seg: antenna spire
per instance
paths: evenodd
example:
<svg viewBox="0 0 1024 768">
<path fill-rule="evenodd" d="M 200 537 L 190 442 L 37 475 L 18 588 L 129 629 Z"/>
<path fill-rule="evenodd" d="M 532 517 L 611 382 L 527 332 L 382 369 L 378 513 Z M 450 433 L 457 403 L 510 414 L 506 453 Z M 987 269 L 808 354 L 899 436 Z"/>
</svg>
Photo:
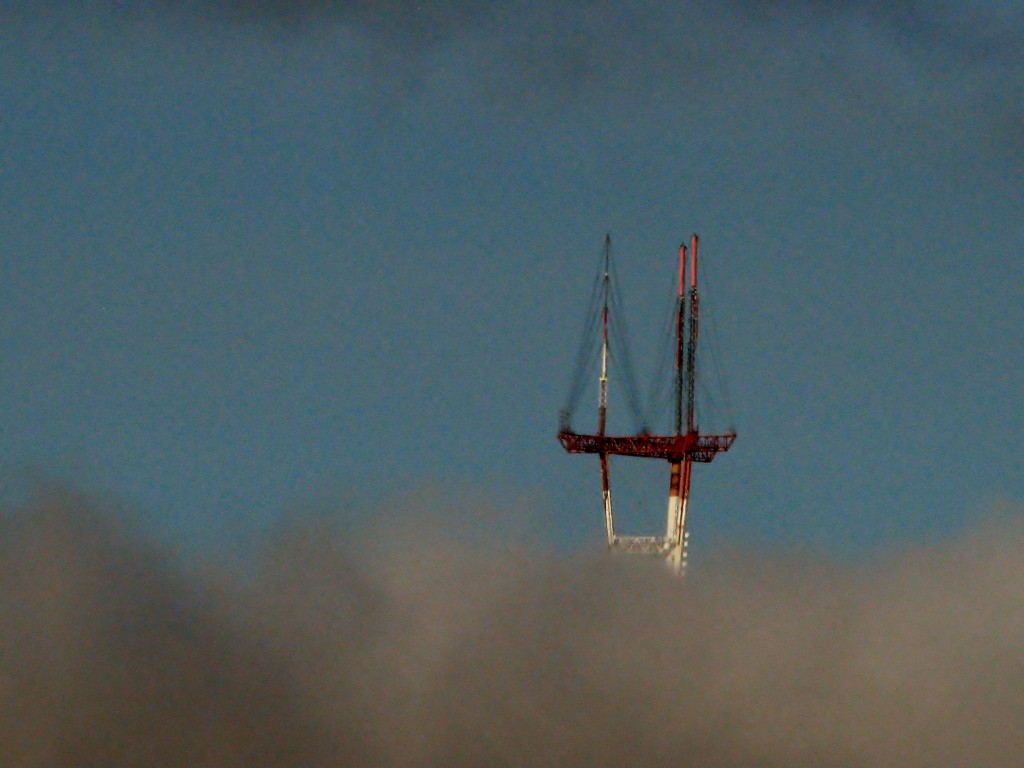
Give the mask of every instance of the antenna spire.
<svg viewBox="0 0 1024 768">
<path fill-rule="evenodd" d="M 610 234 L 606 234 L 604 252 L 604 270 L 602 282 L 603 303 L 602 308 L 602 337 L 601 360 L 601 373 L 599 381 L 598 434 L 604 436 L 606 426 L 608 369 L 609 347 L 608 321 L 609 315 L 610 277 L 610 261 L 611 241 Z"/>
<path fill-rule="evenodd" d="M 680 244 L 679 250 L 678 286 L 676 318 L 676 374 L 674 428 L 676 435 L 682 435 L 682 419 L 683 399 L 685 342 L 684 338 L 685 326 L 685 305 L 686 301 L 685 280 L 685 275 L 687 256 L 687 249 L 685 244 Z"/>
<path fill-rule="evenodd" d="M 695 411 L 696 355 L 699 315 L 699 302 L 697 284 L 697 252 L 698 236 L 693 233 L 691 243 L 691 256 L 689 310 L 689 335 L 686 347 L 686 428 L 687 434 L 695 432 Z"/>
</svg>

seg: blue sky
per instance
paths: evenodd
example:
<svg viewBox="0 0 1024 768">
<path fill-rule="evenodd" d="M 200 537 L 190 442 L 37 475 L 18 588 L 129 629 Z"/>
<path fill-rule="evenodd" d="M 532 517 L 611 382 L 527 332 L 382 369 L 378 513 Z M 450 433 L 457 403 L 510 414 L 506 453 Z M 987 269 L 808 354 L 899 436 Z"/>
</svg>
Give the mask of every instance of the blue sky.
<svg viewBox="0 0 1024 768">
<path fill-rule="evenodd" d="M 563 454 L 554 437 L 602 238 L 611 231 L 641 369 L 648 365 L 642 335 L 657 328 L 679 241 L 698 231 L 718 343 L 739 437 L 733 451 L 695 473 L 693 543 L 796 544 L 853 556 L 864 547 L 919 542 L 1020 506 L 1024 322 L 1022 243 L 1024 14 L 1012 4 L 750 3 L 615 4 L 239 2 L 0 4 L 0 311 L 1 458 L 6 498 L 40 475 L 123 500 L 159 534 L 191 547 L 220 547 L 272 530 L 284 514 L 356 500 L 367 518 L 391 499 L 464 492 L 539 518 L 557 546 L 601 546 L 596 462 Z"/>
</svg>

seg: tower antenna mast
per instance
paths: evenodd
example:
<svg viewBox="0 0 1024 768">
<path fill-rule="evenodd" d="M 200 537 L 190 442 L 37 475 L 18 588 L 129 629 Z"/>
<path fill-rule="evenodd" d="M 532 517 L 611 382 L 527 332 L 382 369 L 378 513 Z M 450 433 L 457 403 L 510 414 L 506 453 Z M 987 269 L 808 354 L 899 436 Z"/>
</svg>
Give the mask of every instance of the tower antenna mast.
<svg viewBox="0 0 1024 768">
<path fill-rule="evenodd" d="M 557 436 L 567 453 L 597 453 L 600 463 L 605 523 L 608 547 L 613 550 L 663 556 L 673 572 L 682 573 L 686 568 L 688 533 L 686 527 L 693 462 L 710 463 L 718 453 L 728 451 L 737 437 L 733 431 L 721 434 L 702 434 L 696 422 L 696 381 L 699 302 L 697 271 L 698 236 L 693 234 L 688 251 L 685 244 L 679 246 L 678 286 L 675 317 L 675 342 L 674 435 L 652 435 L 645 432 L 630 436 L 608 436 L 607 431 L 607 398 L 609 354 L 610 236 L 605 238 L 602 308 L 601 372 L 599 380 L 598 424 L 597 434 L 580 434 L 573 431 L 566 417 Z M 613 455 L 667 460 L 671 467 L 665 535 L 621 535 L 616 533 L 612 505 L 609 458 Z"/>
<path fill-rule="evenodd" d="M 601 373 L 599 384 L 598 435 L 603 439 L 606 432 L 607 398 L 609 346 L 608 324 L 609 316 L 610 281 L 610 264 L 611 242 L 610 234 L 606 234 L 604 252 L 604 269 L 602 281 L 602 328 Z M 609 546 L 613 545 L 614 524 L 611 497 L 608 451 L 601 450 L 599 454 L 602 482 L 602 495 L 606 532 Z"/>
</svg>

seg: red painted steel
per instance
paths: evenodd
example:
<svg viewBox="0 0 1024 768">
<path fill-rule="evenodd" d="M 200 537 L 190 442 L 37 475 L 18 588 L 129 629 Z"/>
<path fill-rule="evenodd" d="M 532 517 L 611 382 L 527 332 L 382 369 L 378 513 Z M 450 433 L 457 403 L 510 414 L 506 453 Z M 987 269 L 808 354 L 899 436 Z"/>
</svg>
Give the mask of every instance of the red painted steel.
<svg viewBox="0 0 1024 768">
<path fill-rule="evenodd" d="M 693 234 L 691 240 L 691 252 L 692 256 L 691 267 L 691 273 L 690 288 L 694 290 L 697 286 L 697 254 L 698 238 L 697 234 Z"/>
<path fill-rule="evenodd" d="M 578 434 L 570 431 L 563 431 L 557 436 L 563 447 L 569 453 L 586 453 L 629 456 L 664 459 L 673 462 L 689 459 L 696 462 L 709 463 L 717 453 L 728 451 L 737 436 L 732 433 L 717 435 L 705 435 L 693 432 L 687 434 L 667 436 L 641 434 L 633 436 L 610 436 Z"/>
<path fill-rule="evenodd" d="M 684 243 L 679 246 L 679 258 L 678 281 L 678 290 L 677 297 L 682 298 L 685 294 L 685 278 L 686 256 L 686 247 Z"/>
</svg>

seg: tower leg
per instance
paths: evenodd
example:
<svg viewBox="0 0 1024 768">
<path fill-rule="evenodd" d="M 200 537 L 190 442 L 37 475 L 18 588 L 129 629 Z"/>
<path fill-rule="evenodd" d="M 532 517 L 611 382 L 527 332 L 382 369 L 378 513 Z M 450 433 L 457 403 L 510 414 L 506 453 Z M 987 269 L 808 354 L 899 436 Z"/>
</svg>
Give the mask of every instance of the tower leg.
<svg viewBox="0 0 1024 768">
<path fill-rule="evenodd" d="M 610 485 L 609 460 L 607 454 L 601 453 L 600 458 L 602 481 L 602 492 L 605 520 L 607 543 L 610 548 L 615 545 L 615 537 Z"/>
<path fill-rule="evenodd" d="M 680 463 L 673 463 L 671 473 L 668 518 L 668 528 L 666 536 L 670 546 L 667 555 L 667 563 L 673 572 L 680 573 L 685 572 L 688 534 L 686 530 L 686 518 L 689 494 L 691 465 L 691 461 L 687 459 Z"/>
<path fill-rule="evenodd" d="M 673 547 L 678 534 L 681 504 L 680 498 L 681 462 L 672 462 L 671 466 L 666 527 L 666 539 Z"/>
<path fill-rule="evenodd" d="M 672 474 L 679 502 L 679 513 L 676 518 L 676 526 L 669 536 L 670 546 L 667 560 L 670 568 L 677 573 L 683 573 L 686 569 L 686 546 L 689 535 L 686 529 L 686 510 L 690 502 L 690 469 L 693 463 L 688 459 L 684 459 L 681 468 L 678 464 L 674 464 Z"/>
</svg>

